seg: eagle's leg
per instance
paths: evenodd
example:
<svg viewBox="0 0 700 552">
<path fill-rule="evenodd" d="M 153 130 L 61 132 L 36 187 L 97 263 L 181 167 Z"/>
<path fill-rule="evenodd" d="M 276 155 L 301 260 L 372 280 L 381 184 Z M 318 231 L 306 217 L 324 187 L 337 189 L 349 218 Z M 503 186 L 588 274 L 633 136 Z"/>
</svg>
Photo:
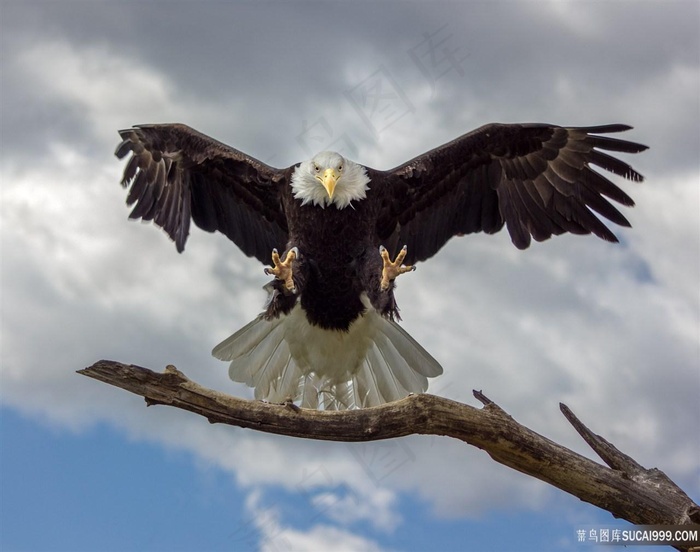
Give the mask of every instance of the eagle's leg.
<svg viewBox="0 0 700 552">
<path fill-rule="evenodd" d="M 401 264 L 407 253 L 407 248 L 405 244 L 392 263 L 388 251 L 383 245 L 379 247 L 380 252 L 383 262 L 382 276 L 380 286 L 381 290 L 384 291 L 388 290 L 391 285 L 391 283 L 398 275 L 415 270 L 415 266 L 406 266 Z"/>
<path fill-rule="evenodd" d="M 284 260 L 282 261 L 276 248 L 272 252 L 273 267 L 265 267 L 265 273 L 269 275 L 273 275 L 278 279 L 283 281 L 286 289 L 292 293 L 296 292 L 295 284 L 294 283 L 292 266 L 299 253 L 297 247 L 292 247 L 287 253 Z"/>
</svg>

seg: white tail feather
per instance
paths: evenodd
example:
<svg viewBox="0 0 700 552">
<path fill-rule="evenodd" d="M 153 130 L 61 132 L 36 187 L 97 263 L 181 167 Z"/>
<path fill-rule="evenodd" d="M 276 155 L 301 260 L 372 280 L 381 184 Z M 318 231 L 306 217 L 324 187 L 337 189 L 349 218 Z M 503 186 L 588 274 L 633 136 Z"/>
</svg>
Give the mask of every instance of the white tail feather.
<svg viewBox="0 0 700 552">
<path fill-rule="evenodd" d="M 395 322 L 381 316 L 371 307 L 351 325 L 348 332 L 325 330 L 309 324 L 301 307 L 297 304 L 288 315 L 269 320 L 261 315 L 215 347 L 212 353 L 218 359 L 230 361 L 229 374 L 231 379 L 255 388 L 255 397 L 272 402 L 294 401 L 306 408 L 323 408 L 327 410 L 368 407 L 400 399 L 411 393 L 426 392 L 429 378 L 442 374 L 442 368 L 435 359 Z"/>
</svg>

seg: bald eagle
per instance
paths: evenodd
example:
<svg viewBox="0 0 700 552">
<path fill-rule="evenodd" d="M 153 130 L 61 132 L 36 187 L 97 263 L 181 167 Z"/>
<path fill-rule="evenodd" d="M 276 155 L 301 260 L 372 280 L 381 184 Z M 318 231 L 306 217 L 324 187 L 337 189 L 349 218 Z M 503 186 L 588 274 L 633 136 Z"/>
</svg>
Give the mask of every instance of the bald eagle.
<svg viewBox="0 0 700 552">
<path fill-rule="evenodd" d="M 182 253 L 192 220 L 202 229 L 224 233 L 246 254 L 267 265 L 269 299 L 264 312 L 213 349 L 213 356 L 230 362 L 229 377 L 255 388 L 255 397 L 273 402 L 294 401 L 304 407 L 330 409 L 363 408 L 426 391 L 429 379 L 443 373 L 440 364 L 400 326 L 394 289 L 397 276 L 412 269 L 414 264 L 432 257 L 453 236 L 478 232 L 495 233 L 505 225 L 515 246 L 525 250 L 533 238 L 539 242 L 563 233 L 590 234 L 614 243 L 618 240 L 598 216 L 625 227 L 630 223 L 606 198 L 631 207 L 633 200 L 592 166 L 638 182 L 644 178 L 629 165 L 604 152 L 638 153 L 646 149 L 645 145 L 606 136 L 632 128 L 621 124 L 567 128 L 546 124 L 488 124 L 386 172 L 362 166 L 334 152 L 322 152 L 311 159 L 282 170 L 275 168 L 181 124 L 140 125 L 120 132 L 122 140 L 115 153 L 120 159 L 131 153 L 121 184 L 130 186 L 126 204 L 134 206 L 129 218 L 151 221 L 164 229 Z"/>
</svg>

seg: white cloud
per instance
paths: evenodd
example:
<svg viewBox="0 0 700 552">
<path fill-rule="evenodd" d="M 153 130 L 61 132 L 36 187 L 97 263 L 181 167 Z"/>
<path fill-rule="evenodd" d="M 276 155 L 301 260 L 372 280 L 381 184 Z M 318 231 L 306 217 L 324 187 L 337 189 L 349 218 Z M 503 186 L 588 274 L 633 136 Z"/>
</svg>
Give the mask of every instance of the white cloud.
<svg viewBox="0 0 700 552">
<path fill-rule="evenodd" d="M 363 520 L 368 522 L 380 529 L 391 531 L 397 527 L 401 521 L 395 510 L 398 502 L 396 494 L 388 489 L 377 487 L 375 491 L 368 495 L 360 495 L 351 491 L 343 493 L 339 492 L 321 492 L 312 497 L 312 503 L 317 509 L 325 511 L 329 518 L 343 525 L 348 525 Z"/>
<path fill-rule="evenodd" d="M 175 86 L 163 74 L 142 65 L 135 61 L 111 52 L 104 46 L 92 46 L 80 49 L 66 41 L 56 40 L 49 42 L 37 42 L 26 46 L 13 61 L 15 70 L 23 74 L 30 84 L 48 97 L 65 101 L 79 109 L 85 120 L 93 125 L 94 132 L 108 143 L 114 142 L 116 130 L 123 128 L 125 115 L 146 121 L 154 117 L 159 118 L 173 107 Z"/>
<path fill-rule="evenodd" d="M 365 551 L 372 552 L 379 552 L 384 549 L 374 541 L 348 531 L 327 525 L 315 524 L 305 531 L 285 526 L 280 520 L 280 513 L 273 508 L 261 506 L 262 496 L 258 491 L 254 491 L 249 494 L 245 505 L 252 517 L 252 521 L 260 534 L 260 550 L 273 552 L 282 550 L 297 551 L 325 550 L 337 552 Z"/>
<path fill-rule="evenodd" d="M 326 525 L 317 525 L 306 531 L 297 530 L 289 528 L 282 528 L 279 534 L 275 534 L 274 540 L 263 541 L 261 551 L 277 551 L 281 550 L 298 551 L 326 550 L 336 552 L 355 552 L 359 551 L 378 552 L 384 549 L 374 541 L 341 529 Z"/>
</svg>

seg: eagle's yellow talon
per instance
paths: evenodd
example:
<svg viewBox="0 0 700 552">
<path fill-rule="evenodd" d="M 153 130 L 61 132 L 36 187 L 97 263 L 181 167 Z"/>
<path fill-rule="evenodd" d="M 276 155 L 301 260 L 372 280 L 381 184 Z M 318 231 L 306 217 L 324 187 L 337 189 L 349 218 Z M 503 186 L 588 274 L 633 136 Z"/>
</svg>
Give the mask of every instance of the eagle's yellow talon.
<svg viewBox="0 0 700 552">
<path fill-rule="evenodd" d="M 283 261 L 281 260 L 277 249 L 273 249 L 272 256 L 273 267 L 265 267 L 265 274 L 272 275 L 279 280 L 284 281 L 285 288 L 292 293 L 296 292 L 295 285 L 293 279 L 293 271 L 292 266 L 294 261 L 298 256 L 298 249 L 294 247 L 288 251 Z"/>
<path fill-rule="evenodd" d="M 381 290 L 384 291 L 388 290 L 392 282 L 398 275 L 415 270 L 415 266 L 411 265 L 403 266 L 402 263 L 407 253 L 407 248 L 405 245 L 397 255 L 395 260 L 392 263 L 388 251 L 384 246 L 380 246 L 380 252 L 383 262 L 382 277 L 380 285 Z"/>
</svg>

